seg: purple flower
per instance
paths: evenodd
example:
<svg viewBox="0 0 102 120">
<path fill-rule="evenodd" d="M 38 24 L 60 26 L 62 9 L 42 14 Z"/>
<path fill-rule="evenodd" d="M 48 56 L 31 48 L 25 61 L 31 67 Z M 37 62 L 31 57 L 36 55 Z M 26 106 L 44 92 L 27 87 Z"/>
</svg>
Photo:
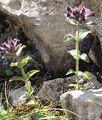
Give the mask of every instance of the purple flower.
<svg viewBox="0 0 102 120">
<path fill-rule="evenodd" d="M 81 22 L 85 22 L 85 21 L 88 17 L 92 17 L 95 16 L 95 13 L 90 10 L 86 8 L 85 8 L 84 4 L 81 4 L 77 7 L 73 8 L 68 5 L 67 8 L 67 15 L 65 15 L 69 18 L 71 18 Z"/>
<path fill-rule="evenodd" d="M 16 49 L 19 44 L 20 40 L 15 38 L 16 39 L 11 40 L 13 39 L 9 39 L 6 43 L 5 41 L 0 47 L 0 53 L 7 54 L 14 54 L 14 53 Z"/>
</svg>

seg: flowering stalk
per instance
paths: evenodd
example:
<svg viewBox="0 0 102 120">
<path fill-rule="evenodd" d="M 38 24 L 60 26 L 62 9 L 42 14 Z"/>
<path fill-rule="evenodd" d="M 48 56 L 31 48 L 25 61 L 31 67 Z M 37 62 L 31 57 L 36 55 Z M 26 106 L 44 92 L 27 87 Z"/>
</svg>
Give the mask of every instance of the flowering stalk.
<svg viewBox="0 0 102 120">
<path fill-rule="evenodd" d="M 76 75 L 77 87 L 78 91 L 79 89 L 79 74 L 78 76 L 79 68 L 79 40 L 80 42 L 79 33 L 79 24 L 81 23 L 77 22 L 77 34 L 76 47 Z"/>
<path fill-rule="evenodd" d="M 86 8 L 85 7 L 83 3 L 81 4 L 80 5 L 75 7 L 76 8 L 73 8 L 68 5 L 67 7 L 67 11 L 66 16 L 67 17 L 69 22 L 73 25 L 76 25 L 77 27 L 77 34 L 75 35 L 67 34 L 65 37 L 65 41 L 74 40 L 76 44 L 76 46 L 74 50 L 68 51 L 68 53 L 69 53 L 73 56 L 76 61 L 76 66 L 75 64 L 76 70 L 77 71 L 70 71 L 73 72 L 74 72 L 76 76 L 77 87 L 75 88 L 79 90 L 80 89 L 79 82 L 79 73 L 81 72 L 82 75 L 85 76 L 87 75 L 83 74 L 80 70 L 79 72 L 79 59 L 81 59 L 87 62 L 89 62 L 89 61 L 86 54 L 84 53 L 85 54 L 80 54 L 79 48 L 80 40 L 87 36 L 90 32 L 90 31 L 83 32 L 83 34 L 81 33 L 80 35 L 80 25 L 82 25 L 86 24 L 86 19 L 87 21 L 88 17 L 94 17 L 95 15 L 95 13 L 90 10 Z M 66 74 L 70 74 L 70 72 L 68 73 Z"/>
<path fill-rule="evenodd" d="M 31 58 L 28 56 L 22 59 L 19 59 L 19 57 L 23 49 L 24 47 L 25 49 L 25 45 L 23 45 L 19 43 L 21 41 L 15 38 L 14 40 L 11 39 L 6 42 L 3 43 L 0 47 L 0 53 L 4 55 L 9 58 L 13 58 L 12 59 L 17 61 L 15 63 L 11 63 L 11 67 L 15 67 L 14 66 L 18 67 L 21 71 L 22 76 L 18 77 L 20 76 L 15 76 L 14 75 L 13 80 L 20 80 L 24 82 L 25 83 L 25 87 L 26 89 L 27 95 L 31 96 L 32 95 L 34 91 L 31 85 L 31 83 L 29 79 L 35 74 L 40 71 L 38 70 L 32 70 L 27 73 L 25 73 L 24 67 L 28 62 Z"/>
</svg>

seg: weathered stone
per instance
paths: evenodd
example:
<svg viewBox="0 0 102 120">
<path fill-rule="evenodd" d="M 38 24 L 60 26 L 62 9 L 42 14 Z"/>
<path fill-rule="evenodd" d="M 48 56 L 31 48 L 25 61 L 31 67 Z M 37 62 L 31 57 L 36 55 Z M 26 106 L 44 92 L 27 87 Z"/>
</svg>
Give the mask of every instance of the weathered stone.
<svg viewBox="0 0 102 120">
<path fill-rule="evenodd" d="M 54 101 L 58 102 L 60 98 L 60 95 L 66 91 L 68 90 L 67 84 L 64 83 L 64 79 L 62 78 L 57 78 L 57 79 L 46 81 L 44 82 L 42 87 L 38 93 L 37 94 L 38 97 L 43 99 L 44 100 Z"/>
<path fill-rule="evenodd" d="M 102 84 L 98 82 L 97 77 L 96 79 L 96 75 L 95 77 L 92 73 L 88 72 L 83 72 L 89 75 L 90 77 L 91 78 L 87 79 L 83 77 L 81 77 L 79 82 L 82 86 L 83 90 L 95 89 L 102 88 Z"/>
<path fill-rule="evenodd" d="M 100 89 L 90 90 L 83 92 L 85 91 L 77 90 L 69 92 L 67 92 L 61 95 L 60 100 L 63 107 L 63 108 L 71 111 L 75 113 L 79 116 L 81 117 L 76 117 L 75 115 L 71 114 L 71 116 L 70 116 L 72 120 L 102 120 L 102 106 L 97 104 L 91 101 L 93 101 L 93 100 L 100 103 L 101 105 L 102 103 L 102 88 Z"/>
<path fill-rule="evenodd" d="M 81 75 L 79 77 L 79 83 L 82 87 L 83 90 L 96 89 L 101 88 L 102 86 L 102 84 L 98 82 L 97 77 L 96 79 L 96 75 L 95 77 L 92 73 L 88 72 L 83 72 L 86 74 L 88 74 L 89 78 L 89 79 L 86 78 Z M 67 85 L 72 84 L 77 84 L 76 81 L 76 76 L 75 75 L 70 77 L 64 78 L 64 81 Z M 68 89 L 69 89 L 69 88 L 68 87 Z"/>
<path fill-rule="evenodd" d="M 22 104 L 26 102 L 27 98 L 25 91 L 25 89 L 26 88 L 22 87 L 21 88 L 13 90 L 9 92 L 10 104 L 11 102 L 12 106 L 17 106 Z"/>
<path fill-rule="evenodd" d="M 33 40 L 33 41 L 36 45 L 36 46 L 40 51 L 45 64 L 49 69 L 50 67 L 50 71 L 54 71 L 54 72 L 63 70 L 65 68 L 65 64 L 66 66 L 69 65 L 70 67 L 71 59 L 69 55 L 68 60 L 69 58 L 68 62 L 67 59 L 63 56 L 65 56 L 65 52 L 67 49 L 69 50 L 73 48 L 73 44 L 72 42 L 68 43 L 64 43 L 63 41 L 64 35 L 70 32 L 74 33 L 73 32 L 72 26 L 68 24 L 64 15 L 67 2 L 66 0 L 43 0 L 22 0 L 18 0 L 12 1 L 14 0 L 11 0 L 7 1 L 0 1 L 1 5 L 1 10 L 7 14 L 9 14 L 20 26 L 23 30 L 27 37 L 28 37 Z M 63 61 L 64 58 L 64 63 L 62 63 Z M 72 1 L 69 2 L 72 3 Z"/>
<path fill-rule="evenodd" d="M 26 105 L 30 105 L 30 104 L 34 105 L 37 103 L 31 98 L 29 97 L 31 96 L 27 96 L 26 91 L 24 87 L 21 87 L 21 88 L 13 90 L 9 92 L 9 97 L 8 95 L 10 102 L 10 104 L 14 107 L 18 108 L 18 110 L 20 106 Z"/>
</svg>

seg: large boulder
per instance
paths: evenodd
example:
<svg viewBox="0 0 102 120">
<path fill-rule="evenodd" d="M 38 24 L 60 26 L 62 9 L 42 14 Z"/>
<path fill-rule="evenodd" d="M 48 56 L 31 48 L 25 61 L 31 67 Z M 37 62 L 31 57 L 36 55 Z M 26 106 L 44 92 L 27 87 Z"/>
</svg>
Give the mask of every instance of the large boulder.
<svg viewBox="0 0 102 120">
<path fill-rule="evenodd" d="M 85 91 L 77 90 L 73 91 L 64 93 L 65 94 L 62 94 L 60 98 L 62 106 L 63 106 L 63 109 L 66 109 L 71 111 L 72 114 L 72 112 L 75 113 L 70 115 L 72 116 L 70 116 L 72 120 L 102 120 L 102 88 L 98 89 L 92 90 L 90 90 L 83 92 Z"/>
<path fill-rule="evenodd" d="M 45 64 L 48 68 L 55 73 L 58 71 L 62 72 L 63 71 L 70 68 L 73 62 L 72 63 L 72 58 L 70 55 L 66 55 L 66 51 L 74 48 L 74 46 L 73 42 L 64 43 L 63 41 L 64 35 L 66 35 L 68 33 L 74 33 L 75 29 L 75 27 L 71 26 L 66 20 L 65 16 L 64 15 L 66 11 L 66 7 L 67 3 L 71 5 L 74 3 L 76 3 L 76 0 L 0 0 L 0 7 L 1 11 L 2 11 L 8 15 L 21 27 L 23 31 L 29 39 L 30 38 L 35 43 L 37 48 L 40 52 L 42 57 Z M 91 7 L 96 13 L 96 17 L 99 21 L 101 21 L 101 11 L 100 13 L 101 7 L 101 0 L 95 1 L 88 0 L 88 2 L 86 3 L 89 8 Z M 99 30 L 101 30 L 101 22 L 100 22 L 99 23 L 96 30 L 98 30 L 98 32 L 101 33 Z M 81 0 L 79 0 L 80 3 Z"/>
<path fill-rule="evenodd" d="M 61 69 L 65 68 L 65 64 L 70 65 L 71 61 L 69 56 L 68 58 L 69 60 L 67 61 L 65 57 L 65 52 L 68 48 L 69 50 L 73 48 L 73 44 L 72 42 L 68 43 L 64 43 L 63 41 L 64 35 L 70 32 L 73 32 L 72 26 L 68 25 L 68 24 L 64 15 L 64 14 L 66 10 L 67 1 L 65 0 L 29 0 L 9 0 L 3 1 L 4 0 L 0 1 L 1 5 L 1 10 L 7 14 L 12 17 L 12 19 L 16 21 L 23 30 L 27 37 L 29 37 L 34 42 L 41 53 L 43 60 L 46 65 L 51 70 L 55 72 Z M 65 59 L 64 63 L 60 63 L 64 60 L 61 59 Z"/>
</svg>

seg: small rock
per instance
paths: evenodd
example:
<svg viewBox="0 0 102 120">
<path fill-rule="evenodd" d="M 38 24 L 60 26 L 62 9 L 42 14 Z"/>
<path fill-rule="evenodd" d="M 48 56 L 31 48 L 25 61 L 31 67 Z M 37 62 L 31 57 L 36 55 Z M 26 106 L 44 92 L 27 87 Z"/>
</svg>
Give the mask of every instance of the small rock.
<svg viewBox="0 0 102 120">
<path fill-rule="evenodd" d="M 84 91 L 79 90 L 71 91 L 72 92 L 67 92 L 61 95 L 60 100 L 61 103 L 63 107 L 63 109 L 66 109 L 71 111 L 77 114 L 77 115 L 81 117 L 77 117 L 76 119 L 76 116 L 72 114 L 70 114 L 71 120 L 77 120 L 75 119 L 80 120 L 102 120 L 102 106 L 100 105 L 98 105 L 91 101 L 94 100 L 102 104 L 102 87 L 101 89 L 89 90 L 84 92 Z"/>
<path fill-rule="evenodd" d="M 13 106 L 17 106 L 22 104 L 25 103 L 28 98 L 27 97 L 24 87 L 21 87 L 21 88 L 10 91 L 9 94 L 10 101 L 12 105 Z"/>
<path fill-rule="evenodd" d="M 84 78 L 81 74 L 79 77 L 79 82 L 82 87 L 83 90 L 96 89 L 101 88 L 102 86 L 102 84 L 98 82 L 98 81 L 95 75 L 94 75 L 90 72 L 87 71 L 83 73 L 85 73 L 88 74 L 89 78 L 89 79 Z M 65 78 L 65 82 L 68 84 L 76 84 L 76 76 L 75 75 L 70 77 Z"/>
<path fill-rule="evenodd" d="M 79 79 L 81 80 L 79 81 L 83 88 L 83 90 L 96 89 L 101 88 L 102 86 L 98 81 L 96 77 L 96 76 L 89 72 L 85 72 L 83 73 L 88 73 L 88 74 L 90 77 L 90 79 L 83 78 Z"/>
<path fill-rule="evenodd" d="M 68 90 L 67 87 L 68 89 L 67 84 L 64 84 L 64 79 L 62 78 L 57 78 L 57 79 L 46 81 L 44 82 L 42 87 L 38 93 L 37 94 L 38 97 L 43 99 L 46 100 L 55 101 L 59 101 L 60 97 L 60 95 L 67 91 Z"/>
</svg>

